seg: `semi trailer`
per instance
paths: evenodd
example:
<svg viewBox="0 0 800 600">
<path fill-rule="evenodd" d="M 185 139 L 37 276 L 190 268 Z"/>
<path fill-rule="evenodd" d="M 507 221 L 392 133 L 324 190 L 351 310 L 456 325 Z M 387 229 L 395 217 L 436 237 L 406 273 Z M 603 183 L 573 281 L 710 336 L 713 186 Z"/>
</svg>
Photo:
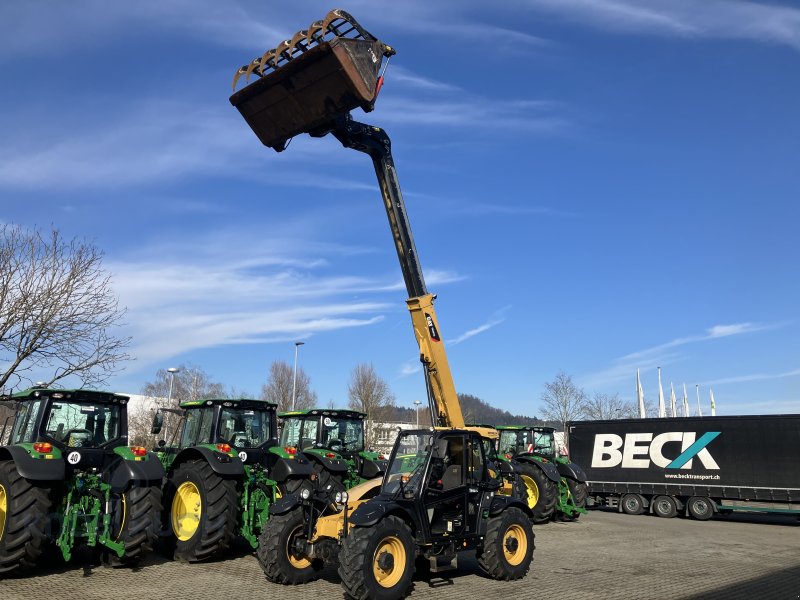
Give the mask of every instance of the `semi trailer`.
<svg viewBox="0 0 800 600">
<path fill-rule="evenodd" d="M 800 465 L 797 460 L 797 448 L 800 443 L 800 415 L 755 415 L 747 416 L 695 417 L 569 422 L 568 427 L 571 458 L 585 467 L 588 486 L 587 506 L 592 507 L 611 507 L 628 514 L 650 513 L 667 518 L 681 514 L 701 520 L 709 519 L 715 514 L 728 514 L 734 511 L 749 511 L 800 514 Z"/>
</svg>

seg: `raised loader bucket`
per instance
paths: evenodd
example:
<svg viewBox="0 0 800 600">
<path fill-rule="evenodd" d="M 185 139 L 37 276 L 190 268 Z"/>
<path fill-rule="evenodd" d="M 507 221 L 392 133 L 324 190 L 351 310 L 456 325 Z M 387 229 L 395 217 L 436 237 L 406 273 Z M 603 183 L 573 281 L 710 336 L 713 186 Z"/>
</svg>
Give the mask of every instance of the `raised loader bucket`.
<svg viewBox="0 0 800 600">
<path fill-rule="evenodd" d="M 335 119 L 359 107 L 368 112 L 372 110 L 380 87 L 382 58 L 394 55 L 394 50 L 364 30 L 347 12 L 337 9 L 288 40 L 237 70 L 233 83 L 234 91 L 242 75 L 247 82 L 252 74 L 259 78 L 232 95 L 230 101 L 238 110 L 264 145 L 281 152 L 290 138 L 302 133 L 322 135 L 328 131 Z"/>
</svg>

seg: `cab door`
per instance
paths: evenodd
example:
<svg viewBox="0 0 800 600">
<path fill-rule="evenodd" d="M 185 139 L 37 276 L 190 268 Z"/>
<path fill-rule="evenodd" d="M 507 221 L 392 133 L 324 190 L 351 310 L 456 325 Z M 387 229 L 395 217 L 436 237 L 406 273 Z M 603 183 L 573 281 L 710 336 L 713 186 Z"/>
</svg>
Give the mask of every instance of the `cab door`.
<svg viewBox="0 0 800 600">
<path fill-rule="evenodd" d="M 427 473 L 423 502 L 431 536 L 435 542 L 450 537 L 462 537 L 466 531 L 467 489 L 466 483 L 467 469 L 466 451 L 467 441 L 463 433 L 436 435 L 431 454 L 431 460 Z"/>
</svg>

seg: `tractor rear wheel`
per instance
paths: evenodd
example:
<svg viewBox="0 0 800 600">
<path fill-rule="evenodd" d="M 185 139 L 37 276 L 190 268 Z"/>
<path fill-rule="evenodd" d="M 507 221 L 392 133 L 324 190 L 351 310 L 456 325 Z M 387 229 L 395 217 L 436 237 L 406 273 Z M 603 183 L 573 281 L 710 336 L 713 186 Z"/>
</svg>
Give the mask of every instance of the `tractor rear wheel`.
<svg viewBox="0 0 800 600">
<path fill-rule="evenodd" d="M 159 526 L 159 516 L 162 510 L 161 501 L 162 493 L 160 487 L 156 485 L 140 485 L 134 484 L 128 491 L 120 495 L 112 518 L 114 523 L 115 541 L 124 543 L 125 553 L 121 558 L 110 552 L 106 555 L 106 561 L 111 567 L 132 566 L 138 564 L 144 555 L 152 550 L 158 538 Z"/>
<path fill-rule="evenodd" d="M 587 490 L 587 484 L 567 477 L 565 478 L 572 500 L 574 503 L 576 508 L 586 508 Z M 581 512 L 574 512 L 569 518 L 569 520 L 577 520 L 580 516 Z"/>
<path fill-rule="evenodd" d="M 210 558 L 216 553 L 227 549 L 235 537 L 238 518 L 238 497 L 235 480 L 219 476 L 205 460 L 190 460 L 179 465 L 167 481 L 164 511 L 167 529 L 174 535 L 174 558 L 181 561 L 196 562 Z"/>
<path fill-rule="evenodd" d="M 529 519 L 520 509 L 512 507 L 506 509 L 498 515 L 491 518 L 487 526 L 487 530 L 482 549 L 479 554 L 478 561 L 483 570 L 492 578 L 498 580 L 515 580 L 524 577 L 527 573 L 533 560 L 534 542 L 534 535 Z"/>
<path fill-rule="evenodd" d="M 323 565 L 319 559 L 310 559 L 298 551 L 296 543 L 305 540 L 305 515 L 302 507 L 298 507 L 286 513 L 272 516 L 268 519 L 265 527 L 259 537 L 259 545 L 257 551 L 257 557 L 267 579 L 274 583 L 293 585 L 305 583 L 314 579 Z"/>
<path fill-rule="evenodd" d="M 48 515 L 51 510 L 50 490 L 44 487 L 38 486 L 20 475 L 13 460 L 0 461 L 0 574 L 6 574 L 34 566 L 44 550 L 47 542 Z"/>
<path fill-rule="evenodd" d="M 411 531 L 404 521 L 398 517 L 388 516 L 373 526 L 365 527 L 353 527 L 343 541 L 340 556 L 340 565 L 338 570 L 346 595 L 355 600 L 368 600 L 374 598 L 385 600 L 400 600 L 411 592 L 413 585 L 415 546 Z"/>
<path fill-rule="evenodd" d="M 521 489 L 524 499 L 533 513 L 533 522 L 536 524 L 548 521 L 553 513 L 558 497 L 557 485 L 547 477 L 543 471 L 535 465 L 525 462 L 520 462 L 516 464 L 520 475 Z"/>
</svg>

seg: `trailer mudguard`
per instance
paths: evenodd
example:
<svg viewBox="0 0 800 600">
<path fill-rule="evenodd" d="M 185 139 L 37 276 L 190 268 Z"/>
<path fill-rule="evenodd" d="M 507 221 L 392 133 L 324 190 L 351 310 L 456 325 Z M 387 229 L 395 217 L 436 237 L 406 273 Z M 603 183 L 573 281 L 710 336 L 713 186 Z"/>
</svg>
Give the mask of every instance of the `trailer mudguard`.
<svg viewBox="0 0 800 600">
<path fill-rule="evenodd" d="M 581 483 L 585 483 L 587 480 L 585 473 L 581 467 L 574 463 L 558 463 L 557 465 L 558 471 L 562 477 L 567 477 L 575 480 Z"/>
<path fill-rule="evenodd" d="M 165 473 L 163 466 L 156 456 L 149 451 L 144 460 L 136 461 L 118 457 L 110 464 L 107 470 L 107 481 L 111 486 L 112 492 L 120 493 L 126 490 L 132 482 L 156 483 L 160 485 Z"/>
<path fill-rule="evenodd" d="M 26 449 L 20 446 L 13 445 L 0 448 L 0 460 L 12 460 L 15 464 L 17 470 L 21 476 L 29 480 L 40 481 L 61 481 L 65 479 L 65 466 L 64 462 L 60 457 L 51 459 L 39 458 L 35 458 L 28 453 Z"/>
<path fill-rule="evenodd" d="M 208 448 L 202 446 L 187 448 L 179 453 L 170 467 L 171 472 L 180 464 L 188 460 L 206 460 L 214 472 L 219 475 L 226 477 L 242 477 L 244 474 L 244 466 L 241 460 L 238 456 L 231 456 L 218 452 L 213 451 Z"/>
<path fill-rule="evenodd" d="M 281 457 L 277 457 L 277 459 L 269 469 L 270 478 L 276 481 L 281 482 L 291 477 L 309 477 L 313 472 L 313 464 L 308 460 L 301 457 L 289 459 Z"/>
<path fill-rule="evenodd" d="M 553 462 L 545 462 L 529 457 L 521 456 L 516 458 L 516 460 L 532 465 L 543 471 L 547 478 L 557 484 L 560 481 L 561 477 L 559 470 Z"/>
<path fill-rule="evenodd" d="M 495 495 L 492 500 L 489 510 L 489 516 L 496 516 L 508 508 L 513 507 L 519 508 L 531 518 L 533 514 L 527 503 L 513 496 Z"/>
</svg>

